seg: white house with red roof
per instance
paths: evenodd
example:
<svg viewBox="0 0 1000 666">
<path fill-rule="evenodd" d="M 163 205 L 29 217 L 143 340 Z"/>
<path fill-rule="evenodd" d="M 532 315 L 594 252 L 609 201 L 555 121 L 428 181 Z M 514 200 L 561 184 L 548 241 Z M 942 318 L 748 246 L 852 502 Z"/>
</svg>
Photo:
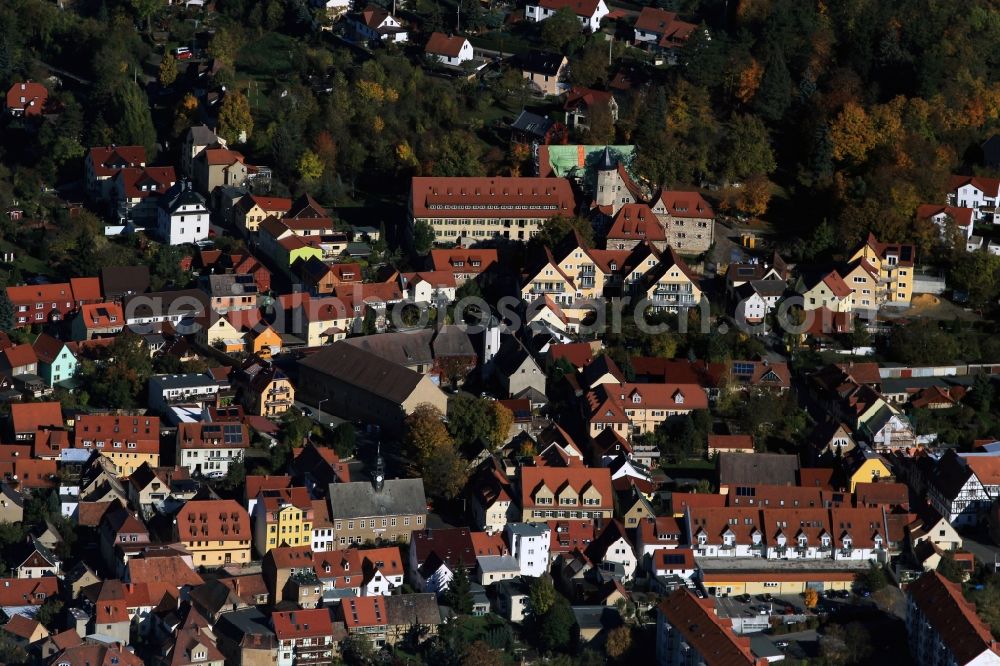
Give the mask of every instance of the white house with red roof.
<svg viewBox="0 0 1000 666">
<path fill-rule="evenodd" d="M 384 9 L 374 5 L 370 5 L 353 17 L 351 22 L 356 35 L 364 41 L 380 41 L 388 43 L 406 43 L 408 39 L 408 33 L 406 29 L 398 19 Z"/>
<path fill-rule="evenodd" d="M 697 29 L 697 25 L 677 19 L 677 14 L 657 7 L 645 6 L 641 11 L 634 26 L 634 37 L 636 45 L 646 46 L 655 50 L 666 51 L 671 51 L 684 45 L 692 33 Z"/>
<path fill-rule="evenodd" d="M 950 182 L 949 205 L 956 207 L 973 209 L 973 214 L 975 221 L 983 220 L 992 221 L 1000 201 L 1000 179 L 971 176 L 953 175 Z"/>
<path fill-rule="evenodd" d="M 975 210 L 971 208 L 930 204 L 923 204 L 918 206 L 916 216 L 918 220 L 928 220 L 934 223 L 940 230 L 942 237 L 949 241 L 952 229 L 957 230 L 967 244 L 972 236 L 974 225 Z"/>
<path fill-rule="evenodd" d="M 554 15 L 560 10 L 565 8 L 571 10 L 579 19 L 583 27 L 591 32 L 596 32 L 600 27 L 601 21 L 611 12 L 604 0 L 540 0 L 536 3 L 529 3 L 525 9 L 525 16 L 529 21 L 536 22 L 544 21 Z"/>
<path fill-rule="evenodd" d="M 460 286 L 470 279 L 476 279 L 488 270 L 495 267 L 498 261 L 497 249 L 473 249 L 455 248 L 453 249 L 435 249 L 431 250 L 432 267 L 435 272 L 442 271 L 448 271 L 452 272 L 456 286 Z"/>
<path fill-rule="evenodd" d="M 458 66 L 465 62 L 473 60 L 473 48 L 471 44 L 466 38 L 458 36 L 451 36 L 438 32 L 433 32 L 425 47 L 425 54 L 443 64 L 454 66 Z"/>
</svg>

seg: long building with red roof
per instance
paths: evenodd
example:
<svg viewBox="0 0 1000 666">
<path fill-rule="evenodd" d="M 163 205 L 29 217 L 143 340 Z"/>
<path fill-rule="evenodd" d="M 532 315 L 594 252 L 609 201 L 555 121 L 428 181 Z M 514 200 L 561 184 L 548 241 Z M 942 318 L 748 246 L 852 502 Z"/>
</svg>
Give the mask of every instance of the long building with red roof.
<svg viewBox="0 0 1000 666">
<path fill-rule="evenodd" d="M 453 243 L 464 237 L 476 240 L 485 240 L 493 238 L 526 241 L 536 235 L 546 221 L 557 216 L 571 217 L 576 213 L 576 202 L 568 180 L 557 178 L 525 177 L 415 177 L 412 181 L 409 209 L 411 223 L 426 222 L 433 229 L 436 243 Z"/>
</svg>

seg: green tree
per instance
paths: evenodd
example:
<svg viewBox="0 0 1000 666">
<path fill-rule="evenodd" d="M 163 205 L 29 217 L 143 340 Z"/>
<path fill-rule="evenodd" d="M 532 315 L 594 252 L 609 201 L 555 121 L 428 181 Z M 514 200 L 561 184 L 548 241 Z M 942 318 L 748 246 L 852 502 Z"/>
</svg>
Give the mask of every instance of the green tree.
<svg viewBox="0 0 1000 666">
<path fill-rule="evenodd" d="M 555 604 L 558 594 L 555 589 L 552 579 L 546 575 L 533 580 L 529 586 L 529 597 L 532 613 L 536 616 L 544 615 Z"/>
<path fill-rule="evenodd" d="M 113 343 L 107 347 L 105 359 L 87 365 L 81 376 L 82 382 L 90 397 L 92 404 L 103 407 L 124 408 L 132 408 L 145 403 L 146 386 L 152 371 L 152 364 L 146 344 L 142 338 L 130 332 L 125 332 L 116 337 Z"/>
<path fill-rule="evenodd" d="M 13 329 L 15 324 L 15 312 L 14 307 L 9 298 L 5 289 L 0 289 L 0 330 L 9 331 Z"/>
<path fill-rule="evenodd" d="M 887 586 L 888 582 L 886 575 L 881 566 L 871 562 L 868 571 L 857 574 L 856 582 L 863 586 L 873 594 Z"/>
<path fill-rule="evenodd" d="M 251 135 L 254 125 L 249 103 L 246 97 L 240 91 L 231 91 L 226 94 L 219 112 L 218 121 L 218 129 L 220 136 L 230 143 L 236 143 L 248 139 Z"/>
<path fill-rule="evenodd" d="M 563 52 L 571 42 L 580 38 L 582 32 L 581 23 L 573 10 L 568 7 L 563 7 L 552 16 L 542 22 L 541 33 L 542 41 L 548 46 Z"/>
<path fill-rule="evenodd" d="M 342 653 L 344 661 L 352 666 L 367 666 L 375 661 L 376 654 L 372 642 L 364 634 L 351 634 L 343 641 L 342 648 Z"/>
<path fill-rule="evenodd" d="M 340 424 L 332 430 L 331 440 L 332 446 L 339 456 L 343 458 L 349 457 L 353 455 L 356 449 L 357 444 L 356 439 L 356 431 L 353 425 L 345 422 Z"/>
<path fill-rule="evenodd" d="M 792 90 L 791 77 L 783 55 L 777 48 L 772 48 L 766 60 L 764 73 L 754 99 L 754 110 L 766 121 L 775 123 L 782 119 L 791 102 L 791 94 Z"/>
<path fill-rule="evenodd" d="M 444 602 L 456 613 L 460 615 L 469 615 L 472 611 L 473 601 L 471 591 L 471 583 L 468 572 L 464 566 L 458 565 L 448 586 L 443 596 Z"/>
<path fill-rule="evenodd" d="M 546 220 L 537 234 L 532 240 L 538 247 L 547 247 L 552 248 L 558 246 L 573 231 L 577 232 L 588 247 L 594 247 L 594 235 L 593 226 L 589 220 L 576 216 L 565 216 L 559 215 Z"/>
<path fill-rule="evenodd" d="M 64 603 L 60 600 L 54 597 L 48 597 L 38 610 L 36 618 L 41 624 L 47 628 L 55 628 L 55 624 L 63 610 Z"/>
<path fill-rule="evenodd" d="M 570 81 L 575 85 L 587 87 L 593 87 L 606 82 L 608 78 L 608 44 L 605 40 L 602 32 L 588 40 L 587 44 L 581 49 L 570 63 L 569 70 Z"/>
<path fill-rule="evenodd" d="M 722 178 L 729 182 L 743 182 L 752 175 L 772 173 L 777 167 L 767 130 L 760 118 L 752 115 L 738 115 L 729 122 L 719 145 L 717 171 Z"/>
<path fill-rule="evenodd" d="M 152 18 L 161 10 L 164 5 L 160 0 L 131 0 L 131 4 L 136 13 L 138 19 L 142 22 L 146 24 L 146 31 L 150 32 Z"/>
<path fill-rule="evenodd" d="M 964 583 L 966 575 L 964 571 L 954 558 L 953 552 L 949 550 L 944 552 L 940 559 L 936 571 L 949 580 L 960 585 Z"/>
<path fill-rule="evenodd" d="M 241 458 L 230 463 L 228 467 L 226 476 L 222 479 L 221 486 L 230 491 L 234 491 L 243 487 L 245 483 L 247 471 L 246 466 Z"/>
<path fill-rule="evenodd" d="M 573 636 L 572 631 L 575 624 L 575 619 L 568 601 L 561 595 L 557 595 L 555 602 L 538 620 L 537 627 L 537 635 L 539 646 L 543 650 L 551 652 L 560 651 L 565 651 L 570 647 Z"/>
<path fill-rule="evenodd" d="M 488 444 L 495 439 L 495 422 L 492 415 L 493 407 L 490 400 L 462 394 L 450 401 L 448 417 L 448 430 L 458 446 L 465 449 L 479 442 L 484 442 Z"/>
<path fill-rule="evenodd" d="M 441 445 L 436 448 L 425 458 L 421 462 L 421 473 L 426 491 L 429 496 L 450 500 L 460 495 L 468 479 L 468 463 L 460 454 L 453 445 Z"/>
<path fill-rule="evenodd" d="M 313 420 L 294 407 L 283 416 L 280 437 L 281 442 L 292 447 L 300 447 L 311 433 L 314 426 Z"/>
<path fill-rule="evenodd" d="M 425 256 L 429 254 L 434 242 L 434 232 L 430 224 L 424 220 L 419 220 L 414 224 L 413 233 L 413 247 L 414 253 L 418 256 Z"/>
<path fill-rule="evenodd" d="M 156 153 L 156 133 L 150 110 L 150 105 L 147 97 L 137 83 L 130 81 L 125 81 L 115 91 L 115 105 L 118 121 L 114 127 L 114 135 L 117 142 L 124 145 L 140 145 L 146 148 L 148 160 Z"/>
<path fill-rule="evenodd" d="M 159 67 L 159 81 L 162 86 L 167 87 L 173 84 L 177 78 L 178 74 L 177 60 L 173 55 L 168 53 L 163 58 Z"/>
</svg>

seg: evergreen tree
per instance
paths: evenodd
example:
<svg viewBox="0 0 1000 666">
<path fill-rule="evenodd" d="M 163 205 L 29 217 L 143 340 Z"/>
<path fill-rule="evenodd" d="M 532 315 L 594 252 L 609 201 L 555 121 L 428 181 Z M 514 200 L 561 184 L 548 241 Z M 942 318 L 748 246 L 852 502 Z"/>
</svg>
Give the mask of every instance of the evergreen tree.
<svg viewBox="0 0 1000 666">
<path fill-rule="evenodd" d="M 139 145 L 145 147 L 147 154 L 147 161 L 151 161 L 156 152 L 156 132 L 152 119 L 149 102 L 145 94 L 136 82 L 125 82 L 117 88 L 115 95 L 115 105 L 117 113 L 118 121 L 114 127 L 114 135 L 117 143 L 124 145 Z"/>
<path fill-rule="evenodd" d="M 15 320 L 15 310 L 7 294 L 6 289 L 0 289 L 0 330 L 9 331 L 14 328 Z"/>
<path fill-rule="evenodd" d="M 772 48 L 768 56 L 764 73 L 761 82 L 754 99 L 755 111 L 766 121 L 775 123 L 782 118 L 791 102 L 791 77 L 784 58 L 780 51 L 776 48 Z"/>
<path fill-rule="evenodd" d="M 473 602 L 471 592 L 471 584 L 467 570 L 464 566 L 458 565 L 454 574 L 444 595 L 444 601 L 456 614 L 465 615 L 471 614 Z"/>
</svg>

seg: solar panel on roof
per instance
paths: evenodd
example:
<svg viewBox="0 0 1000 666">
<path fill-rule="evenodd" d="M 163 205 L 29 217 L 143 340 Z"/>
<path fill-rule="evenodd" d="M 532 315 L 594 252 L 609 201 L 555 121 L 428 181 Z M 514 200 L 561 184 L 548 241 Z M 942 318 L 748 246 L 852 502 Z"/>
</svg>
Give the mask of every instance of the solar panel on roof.
<svg viewBox="0 0 1000 666">
<path fill-rule="evenodd" d="M 752 363 L 738 362 L 734 362 L 733 367 L 733 373 L 739 375 L 752 375 L 754 371 L 754 366 Z"/>
</svg>

